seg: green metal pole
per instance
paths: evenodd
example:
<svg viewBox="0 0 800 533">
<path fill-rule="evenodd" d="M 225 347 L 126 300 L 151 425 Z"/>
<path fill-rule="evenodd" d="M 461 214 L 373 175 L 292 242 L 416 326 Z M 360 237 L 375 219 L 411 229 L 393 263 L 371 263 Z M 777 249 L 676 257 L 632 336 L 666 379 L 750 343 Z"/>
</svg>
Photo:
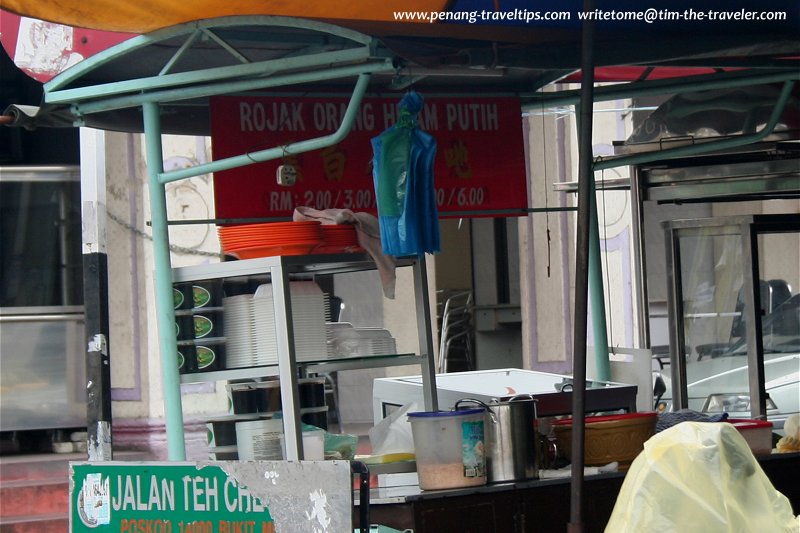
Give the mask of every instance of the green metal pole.
<svg viewBox="0 0 800 533">
<path fill-rule="evenodd" d="M 218 172 L 252 164 L 277 159 L 288 155 L 292 155 L 328 147 L 340 142 L 346 137 L 355 121 L 360 105 L 369 83 L 370 74 L 363 73 L 358 76 L 357 81 L 340 125 L 336 131 L 328 135 L 249 153 L 230 157 L 195 166 L 159 174 L 160 183 L 168 183 L 204 174 Z"/>
<path fill-rule="evenodd" d="M 590 189 L 590 205 L 588 273 L 589 279 L 589 294 L 595 350 L 596 378 L 601 381 L 610 381 L 611 377 L 608 347 L 607 328 L 607 319 L 605 311 L 605 303 L 599 232 L 599 227 L 595 181 L 592 172 L 589 185 Z"/>
<path fill-rule="evenodd" d="M 143 107 L 144 129 L 146 146 L 152 232 L 155 269 L 155 294 L 163 389 L 168 450 L 168 459 L 172 461 L 185 461 L 185 452 L 183 422 L 175 331 L 175 319 L 172 292 L 172 282 L 165 189 L 158 179 L 159 174 L 163 171 L 163 155 L 162 151 L 160 113 L 158 103 L 145 103 Z"/>
<path fill-rule="evenodd" d="M 72 113 L 78 117 L 88 114 L 140 106 L 147 102 L 174 102 L 225 94 L 234 94 L 254 90 L 286 86 L 302 83 L 310 83 L 358 75 L 365 73 L 386 72 L 394 69 L 390 60 L 378 60 L 354 65 L 336 66 L 318 71 L 295 73 L 234 81 L 213 82 L 184 88 L 170 88 L 156 91 L 144 90 L 101 100 L 88 100 L 92 95 L 86 95 L 87 101 L 80 101 L 71 105 Z M 52 93 L 47 98 L 57 98 L 58 93 Z"/>
<path fill-rule="evenodd" d="M 605 301 L 603 279 L 603 272 L 600 252 L 596 187 L 593 171 L 589 176 L 588 183 L 589 193 L 587 199 L 589 213 L 588 232 L 587 274 L 588 278 L 588 306 L 591 312 L 595 361 L 595 378 L 601 381 L 610 381 L 610 365 L 608 357 L 607 320 L 605 309 Z M 575 114 L 579 122 L 582 117 L 581 104 L 575 104 Z"/>
<path fill-rule="evenodd" d="M 213 82 L 234 83 L 230 81 L 257 77 L 263 80 L 265 75 L 283 72 L 288 69 L 305 68 L 326 65 L 335 68 L 344 62 L 363 62 L 369 60 L 369 50 L 365 48 L 322 53 L 303 57 L 296 57 L 201 70 L 152 76 L 142 79 L 132 79 L 70 89 L 55 90 L 48 95 L 48 103 L 74 103 L 94 98 L 98 93 L 106 96 L 105 104 L 127 95 L 132 96 L 136 95 L 143 96 L 155 93 L 162 96 L 150 101 L 167 101 L 166 95 L 184 99 L 181 95 L 186 91 L 186 97 L 191 98 L 197 91 L 209 86 L 216 86 Z M 139 93 L 146 86 L 147 93 Z M 313 73 L 302 73 L 301 76 L 307 76 Z"/>
<path fill-rule="evenodd" d="M 700 91 L 731 88 L 782 82 L 800 79 L 800 75 L 795 71 L 782 69 L 773 71 L 753 73 L 749 71 L 729 72 L 706 75 L 700 75 L 688 80 L 655 80 L 605 86 L 596 88 L 594 101 L 599 102 L 638 97 L 678 93 L 690 91 Z M 538 93 L 524 98 L 525 102 L 521 107 L 523 112 L 539 111 L 543 108 L 573 105 L 579 104 L 580 94 L 579 90 L 571 90 L 552 93 Z"/>
</svg>

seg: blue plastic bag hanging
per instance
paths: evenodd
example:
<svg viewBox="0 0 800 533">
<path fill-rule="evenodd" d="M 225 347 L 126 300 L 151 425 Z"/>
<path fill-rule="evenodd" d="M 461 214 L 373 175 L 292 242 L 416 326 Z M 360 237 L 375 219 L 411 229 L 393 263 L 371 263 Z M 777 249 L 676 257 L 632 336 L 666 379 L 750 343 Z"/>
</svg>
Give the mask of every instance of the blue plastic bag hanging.
<svg viewBox="0 0 800 533">
<path fill-rule="evenodd" d="M 417 117 L 423 106 L 423 97 L 414 91 L 405 94 L 400 103 L 398 122 L 371 140 L 373 151 L 373 174 L 383 252 L 395 256 L 403 256 L 437 252 L 440 248 L 439 228 L 434 185 L 433 166 L 437 146 L 436 141 L 431 135 L 418 128 Z"/>
</svg>

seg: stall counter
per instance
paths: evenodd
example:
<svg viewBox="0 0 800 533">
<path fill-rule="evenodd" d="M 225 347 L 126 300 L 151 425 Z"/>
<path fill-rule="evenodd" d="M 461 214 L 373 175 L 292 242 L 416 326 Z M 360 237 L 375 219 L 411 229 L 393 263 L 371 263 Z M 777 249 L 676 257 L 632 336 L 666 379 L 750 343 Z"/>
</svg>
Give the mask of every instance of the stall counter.
<svg viewBox="0 0 800 533">
<path fill-rule="evenodd" d="M 569 478 L 562 478 L 491 484 L 471 488 L 431 491 L 421 491 L 418 486 L 383 487 L 370 490 L 370 521 L 401 530 L 411 529 L 416 533 L 437 533 L 449 531 L 491 533 L 565 531 L 569 521 L 571 487 Z M 624 472 L 585 476 L 583 518 L 586 533 L 603 532 L 610 517 L 625 476 Z M 800 513 L 800 453 L 771 454 L 758 458 L 760 465 L 776 489 L 788 498 L 796 516 Z"/>
</svg>

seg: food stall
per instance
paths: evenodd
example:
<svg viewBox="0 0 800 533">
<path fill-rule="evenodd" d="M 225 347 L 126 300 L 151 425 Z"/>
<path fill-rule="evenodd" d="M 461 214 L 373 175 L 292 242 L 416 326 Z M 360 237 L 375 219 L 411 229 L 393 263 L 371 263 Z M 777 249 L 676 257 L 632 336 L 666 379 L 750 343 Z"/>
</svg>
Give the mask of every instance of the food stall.
<svg viewBox="0 0 800 533">
<path fill-rule="evenodd" d="M 206 20 L 169 28 L 126 42 L 65 73 L 46 86 L 46 100 L 49 107 L 67 109 L 87 125 L 144 131 L 147 142 L 155 258 L 157 305 L 170 461 L 184 459 L 177 349 L 174 337 L 173 271 L 170 267 L 164 184 L 191 176 L 223 171 L 333 146 L 346 136 L 358 117 L 358 107 L 371 83 L 381 80 L 371 91 L 429 85 L 427 90 L 451 91 L 454 86 L 470 86 L 470 92 L 519 94 L 543 87 L 566 73 L 559 68 L 536 65 L 545 61 L 542 48 L 527 49 L 523 32 L 494 28 L 479 40 L 464 43 L 471 30 L 455 25 L 437 25 L 446 35 L 439 40 L 422 29 L 407 41 L 384 28 L 379 39 L 350 29 L 309 20 L 250 16 L 243 19 Z M 245 146 L 242 153 L 192 168 L 164 173 L 160 142 L 162 132 L 208 131 L 205 110 L 209 96 L 290 86 L 293 91 L 342 90 L 341 79 L 350 88 L 354 77 L 358 77 L 336 130 L 312 140 L 300 140 L 273 147 Z M 281 391 L 284 407 L 297 412 L 298 387 L 292 341 L 291 306 L 285 303 L 279 330 L 290 332 L 281 336 L 279 375 L 286 386 Z M 422 344 L 422 365 L 429 378 L 424 399 L 426 410 L 438 409 L 433 376 L 432 341 L 429 333 Z M 303 459 L 303 441 L 296 418 L 283 418 L 288 459 Z M 291 291 L 283 272 L 310 266 L 279 259 L 272 264 L 259 265 L 284 282 L 275 286 L 277 300 Z M 584 386 L 574 388 L 576 431 L 576 464 L 581 465 Z M 540 511 L 538 504 L 505 498 L 503 503 L 516 509 L 512 514 L 492 506 L 494 515 L 525 517 Z M 456 494 L 472 502 L 488 500 L 486 494 L 525 489 L 522 485 L 503 485 Z M 593 61 L 584 64 L 584 112 L 588 112 L 590 125 Z M 575 383 L 584 383 L 585 346 L 580 341 L 575 348 Z M 455 215 L 527 214 L 527 205 L 498 212 L 478 209 L 451 212 Z M 585 275 L 578 278 L 576 316 L 586 317 Z M 617 65 L 634 61 L 629 43 L 615 47 Z M 582 186 L 591 178 L 591 160 L 583 142 Z M 589 218 L 579 217 L 579 234 L 588 250 Z M 256 59 L 239 54 L 237 38 L 255 47 L 248 54 L 263 54 Z M 707 43 L 701 39 L 684 45 L 685 54 L 699 53 Z M 580 248 L 578 271 L 587 275 L 589 260 Z M 535 491 L 551 485 L 565 489 L 563 482 L 529 482 Z M 670 91 L 667 85 L 642 84 L 631 89 Z M 582 189 L 578 210 L 588 216 L 587 191 Z M 178 272 L 189 281 L 208 278 L 208 273 Z M 510 46 L 496 47 L 496 38 L 508 31 Z M 776 80 L 792 80 L 794 74 L 777 69 Z M 578 319 L 577 339 L 585 338 L 585 320 Z M 729 77 L 726 73 L 710 75 L 715 83 L 726 83 Z M 472 197 L 477 202 L 479 194 L 475 189 L 463 192 L 467 202 Z M 792 51 L 793 43 L 772 53 L 779 57 Z M 571 38 L 574 51 L 576 33 L 572 27 L 561 35 Z M 422 501 L 448 497 L 431 493 L 416 499 Z M 225 43 L 212 52 L 206 44 L 209 40 Z M 572 499 L 579 501 L 593 493 L 572 492 Z M 424 275 L 418 275 L 420 294 L 425 295 Z M 369 28 L 364 23 L 350 22 L 350 28 Z M 341 261 L 311 261 L 312 270 L 321 264 Z M 450 515 L 440 510 L 433 513 L 442 520 Z M 756 82 L 737 74 L 738 83 Z M 415 501 L 413 496 L 403 496 L 402 505 Z M 444 69 L 436 59 L 451 58 Z M 594 525 L 602 522 L 600 517 L 588 517 Z M 657 54 L 652 50 L 649 61 L 655 63 Z M 572 53 L 571 68 L 579 66 Z M 173 73 L 176 65 L 190 67 Z M 300 43 L 294 50 L 285 43 Z M 572 478 L 582 479 L 583 469 Z M 564 501 L 563 493 L 552 497 Z M 275 54 L 275 40 L 281 47 Z M 284 206 L 281 195 L 275 201 Z"/>
</svg>

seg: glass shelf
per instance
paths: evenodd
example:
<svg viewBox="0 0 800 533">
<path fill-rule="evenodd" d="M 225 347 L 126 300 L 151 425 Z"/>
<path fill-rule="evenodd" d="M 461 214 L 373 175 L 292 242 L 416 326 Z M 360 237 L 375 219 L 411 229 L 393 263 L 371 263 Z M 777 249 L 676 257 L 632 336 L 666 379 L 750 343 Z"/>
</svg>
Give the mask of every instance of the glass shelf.
<svg viewBox="0 0 800 533">
<path fill-rule="evenodd" d="M 172 275 L 174 283 L 213 279 L 269 274 L 273 268 L 281 268 L 290 274 L 332 274 L 376 269 L 375 263 L 368 254 L 331 254 L 284 256 L 275 256 L 173 268 Z M 396 267 L 413 265 L 415 258 L 401 259 L 396 260 Z"/>
<path fill-rule="evenodd" d="M 369 368 L 379 368 L 409 365 L 418 365 L 425 361 L 425 357 L 413 354 L 393 354 L 389 355 L 362 356 L 339 359 L 324 359 L 313 361 L 298 361 L 297 366 L 304 367 L 307 372 L 314 373 L 322 373 L 346 370 L 353 370 Z M 180 379 L 181 383 L 195 383 L 244 379 L 277 376 L 279 372 L 279 365 L 277 364 L 222 370 L 218 371 L 181 374 Z"/>
</svg>

